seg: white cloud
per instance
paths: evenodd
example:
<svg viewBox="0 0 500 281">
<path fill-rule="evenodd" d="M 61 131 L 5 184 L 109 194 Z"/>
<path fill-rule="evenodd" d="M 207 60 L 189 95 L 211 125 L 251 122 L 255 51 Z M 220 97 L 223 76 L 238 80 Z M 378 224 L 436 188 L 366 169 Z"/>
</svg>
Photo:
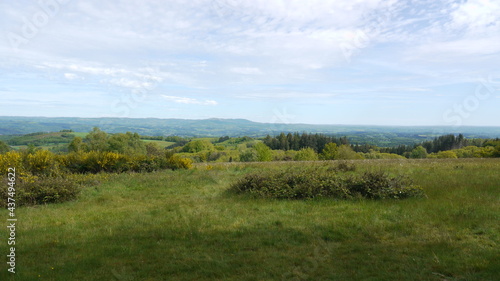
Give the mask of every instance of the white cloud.
<svg viewBox="0 0 500 281">
<path fill-rule="evenodd" d="M 500 2 L 496 0 L 469 0 L 459 5 L 456 10 L 451 13 L 453 24 L 458 27 L 464 27 L 474 32 L 479 32 L 494 28 L 499 31 L 500 27 Z"/>
<path fill-rule="evenodd" d="M 174 96 L 160 95 L 165 99 L 176 103 L 187 104 L 206 105 L 215 105 L 219 104 L 215 101 L 213 100 L 198 100 L 193 98 L 181 97 Z"/>
<path fill-rule="evenodd" d="M 64 73 L 64 77 L 69 80 L 74 80 L 79 78 L 79 76 L 73 73 Z"/>
<path fill-rule="evenodd" d="M 234 67 L 230 69 L 231 71 L 232 72 L 240 74 L 249 75 L 260 75 L 264 73 L 258 68 L 254 67 Z"/>
<path fill-rule="evenodd" d="M 465 61 L 471 58 L 475 60 L 481 59 L 477 56 L 482 55 L 495 54 L 500 52 L 500 41 L 496 38 L 469 38 L 465 39 L 462 39 L 450 41 L 436 42 L 418 47 L 418 51 L 417 56 L 424 57 L 437 61 L 453 61 L 449 58 L 456 58 Z"/>
<path fill-rule="evenodd" d="M 154 85 L 154 84 L 150 82 L 144 81 L 133 80 L 125 78 L 120 78 L 118 79 L 112 79 L 108 81 L 111 84 L 122 87 L 140 89 L 151 89 Z"/>
</svg>

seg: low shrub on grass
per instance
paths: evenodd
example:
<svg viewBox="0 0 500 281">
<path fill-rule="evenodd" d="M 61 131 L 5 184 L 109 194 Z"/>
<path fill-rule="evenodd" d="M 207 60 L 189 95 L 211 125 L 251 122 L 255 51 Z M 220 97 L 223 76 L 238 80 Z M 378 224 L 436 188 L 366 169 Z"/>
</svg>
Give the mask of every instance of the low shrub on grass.
<svg viewBox="0 0 500 281">
<path fill-rule="evenodd" d="M 81 188 L 79 184 L 75 183 L 73 180 L 58 176 L 59 177 L 35 176 L 27 176 L 17 182 L 15 192 L 16 206 L 28 205 L 32 205 L 52 203 L 61 203 L 75 199 L 79 193 Z M 5 207 L 8 196 L 8 186 L 5 181 L 0 188 L 0 192 L 2 199 L 0 203 L 1 207 Z"/>
<path fill-rule="evenodd" d="M 330 171 L 339 172 L 343 172 L 356 171 L 356 167 L 355 165 L 351 163 L 351 164 L 346 161 L 340 161 L 334 166 L 329 168 Z"/>
<path fill-rule="evenodd" d="M 362 176 L 352 177 L 347 180 L 351 194 L 372 199 L 385 199 L 389 198 L 396 199 L 400 199 L 412 197 L 419 197 L 423 196 L 423 190 L 419 187 L 411 185 L 411 181 L 407 176 L 401 175 L 395 176 L 391 176 L 384 172 L 378 171 L 380 172 L 365 172 Z"/>
<path fill-rule="evenodd" d="M 402 176 L 391 176 L 383 172 L 369 172 L 359 175 L 351 175 L 339 174 L 326 171 L 320 171 L 304 170 L 302 171 L 282 171 L 268 172 L 264 174 L 248 174 L 230 187 L 230 191 L 238 193 L 248 193 L 259 197 L 285 199 L 308 199 L 320 197 L 325 197 L 343 199 L 355 198 L 359 197 L 373 199 L 384 199 L 389 198 L 396 199 L 400 199 L 412 197 L 421 197 L 425 196 L 422 189 L 411 184 L 409 178 Z"/>
</svg>

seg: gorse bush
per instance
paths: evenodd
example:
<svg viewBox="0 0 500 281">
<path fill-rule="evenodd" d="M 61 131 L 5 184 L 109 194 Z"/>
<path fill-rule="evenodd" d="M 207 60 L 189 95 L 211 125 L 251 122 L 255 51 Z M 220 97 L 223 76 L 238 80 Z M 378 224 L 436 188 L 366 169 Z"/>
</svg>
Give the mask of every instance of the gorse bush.
<svg viewBox="0 0 500 281">
<path fill-rule="evenodd" d="M 81 152 L 73 152 L 63 155 L 58 155 L 46 150 L 38 150 L 31 153 L 10 151 L 4 154 L 0 154 L 0 170 L 4 172 L 10 167 L 22 168 L 24 172 L 40 176 L 57 176 L 66 173 L 93 173 L 108 172 L 117 173 L 130 171 L 133 172 L 148 172 L 166 169 L 188 169 L 192 167 L 192 161 L 167 152 L 162 155 L 128 155 L 112 152 L 99 151 Z"/>
<path fill-rule="evenodd" d="M 323 197 L 342 199 L 358 198 L 381 199 L 400 199 L 412 197 L 424 197 L 425 195 L 422 189 L 412 185 L 408 177 L 400 176 L 391 176 L 383 172 L 366 172 L 363 174 L 341 174 L 325 170 L 315 170 L 305 169 L 301 171 L 291 170 L 287 171 L 269 172 L 262 174 L 251 174 L 247 175 L 235 183 L 230 187 L 230 191 L 238 193 L 246 193 L 254 195 L 258 197 L 286 199 L 307 199 Z"/>
<path fill-rule="evenodd" d="M 55 175 L 59 174 L 59 163 L 55 154 L 49 151 L 45 150 L 37 150 L 32 153 L 25 153 L 23 156 L 24 169 L 36 175 Z"/>
</svg>

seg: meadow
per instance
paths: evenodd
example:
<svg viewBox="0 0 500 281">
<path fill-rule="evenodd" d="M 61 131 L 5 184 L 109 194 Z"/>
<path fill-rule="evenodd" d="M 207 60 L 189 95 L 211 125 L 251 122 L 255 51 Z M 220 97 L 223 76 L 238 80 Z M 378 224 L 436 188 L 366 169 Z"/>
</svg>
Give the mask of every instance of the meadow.
<svg viewBox="0 0 500 281">
<path fill-rule="evenodd" d="M 102 174 L 98 176 L 100 184 L 83 189 L 77 201 L 17 208 L 16 274 L 8 273 L 4 262 L 0 270 L 0 280 L 285 280 L 497 280 L 500 275 L 500 196 L 500 159 L 483 159 L 352 160 L 357 172 L 382 170 L 395 174 L 406 174 L 425 191 L 426 198 L 370 200 L 366 199 L 339 200 L 333 199 L 288 200 L 264 199 L 228 192 L 232 184 L 248 174 L 274 170 L 335 165 L 337 161 L 197 164 L 193 169 L 144 173 Z M 0 243 L 0 254 L 8 255 L 7 228 L 1 227 L 0 234 L 4 241 Z M 0 210 L 0 216 L 7 224 L 8 210 Z"/>
</svg>

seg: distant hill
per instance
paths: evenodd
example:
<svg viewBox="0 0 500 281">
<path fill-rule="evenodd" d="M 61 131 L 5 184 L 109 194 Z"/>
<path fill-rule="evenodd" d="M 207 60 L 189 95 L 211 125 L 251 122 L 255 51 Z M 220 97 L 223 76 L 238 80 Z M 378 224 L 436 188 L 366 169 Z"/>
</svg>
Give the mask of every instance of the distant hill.
<svg viewBox="0 0 500 281">
<path fill-rule="evenodd" d="M 440 135 L 461 133 L 470 138 L 478 137 L 483 138 L 495 138 L 500 137 L 500 127 L 444 127 L 422 126 L 375 126 L 353 125 L 325 125 L 260 123 L 242 119 L 213 119 L 197 120 L 175 119 L 139 118 L 84 118 L 62 117 L 55 118 L 51 117 L 0 117 L 0 135 L 26 134 L 38 132 L 58 132 L 62 130 L 72 130 L 76 132 L 88 132 L 95 126 L 109 133 L 137 132 L 142 135 L 159 136 L 208 137 L 217 137 L 224 136 L 237 137 L 241 136 L 260 137 L 267 135 L 274 135 L 284 132 L 301 132 L 330 134 L 349 137 L 351 143 L 368 143 L 383 146 L 390 146 L 400 144 L 408 144 L 430 139 Z"/>
</svg>

